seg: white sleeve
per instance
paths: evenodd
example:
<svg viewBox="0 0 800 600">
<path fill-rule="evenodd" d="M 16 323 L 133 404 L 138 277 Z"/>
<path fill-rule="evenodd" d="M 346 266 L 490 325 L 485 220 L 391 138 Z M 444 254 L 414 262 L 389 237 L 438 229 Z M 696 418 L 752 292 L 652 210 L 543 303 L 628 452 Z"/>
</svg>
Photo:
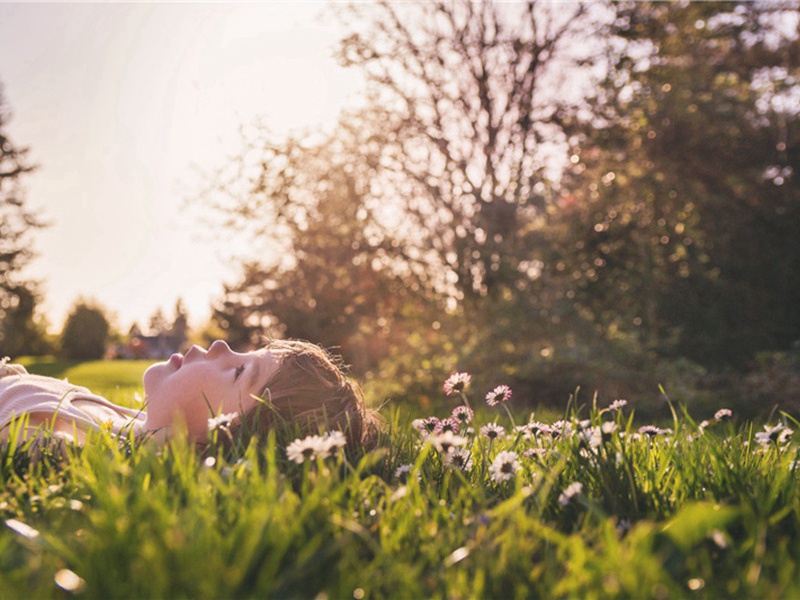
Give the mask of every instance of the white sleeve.
<svg viewBox="0 0 800 600">
<path fill-rule="evenodd" d="M 12 375 L 27 375 L 28 373 L 24 366 L 17 364 L 13 364 L 2 361 L 0 361 L 0 378 L 5 376 Z"/>
</svg>

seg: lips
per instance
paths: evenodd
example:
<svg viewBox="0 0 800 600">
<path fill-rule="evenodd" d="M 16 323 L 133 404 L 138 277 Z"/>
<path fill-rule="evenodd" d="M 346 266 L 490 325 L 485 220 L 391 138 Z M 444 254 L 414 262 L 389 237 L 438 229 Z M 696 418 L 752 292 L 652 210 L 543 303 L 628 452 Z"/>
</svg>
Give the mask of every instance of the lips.
<svg viewBox="0 0 800 600">
<path fill-rule="evenodd" d="M 171 355 L 169 361 L 168 360 L 169 365 L 173 366 L 176 370 L 180 368 L 183 363 L 184 358 L 182 354 L 177 353 Z"/>
</svg>

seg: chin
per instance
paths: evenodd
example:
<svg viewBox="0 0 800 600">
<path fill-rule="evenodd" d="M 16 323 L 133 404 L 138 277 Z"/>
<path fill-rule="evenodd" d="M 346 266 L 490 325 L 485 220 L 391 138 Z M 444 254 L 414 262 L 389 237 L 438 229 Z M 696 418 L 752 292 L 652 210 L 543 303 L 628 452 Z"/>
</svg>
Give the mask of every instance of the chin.
<svg viewBox="0 0 800 600">
<path fill-rule="evenodd" d="M 146 369 L 143 375 L 143 386 L 146 392 L 149 387 L 165 376 L 168 369 L 168 362 L 160 362 L 152 365 Z"/>
</svg>

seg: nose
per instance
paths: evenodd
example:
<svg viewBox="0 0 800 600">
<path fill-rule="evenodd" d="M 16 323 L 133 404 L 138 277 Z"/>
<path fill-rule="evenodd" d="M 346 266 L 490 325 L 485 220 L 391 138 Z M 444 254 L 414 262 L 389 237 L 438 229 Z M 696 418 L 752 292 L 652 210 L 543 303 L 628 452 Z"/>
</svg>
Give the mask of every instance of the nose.
<svg viewBox="0 0 800 600">
<path fill-rule="evenodd" d="M 210 346 L 208 350 L 208 354 L 209 358 L 215 358 L 218 356 L 223 355 L 227 353 L 231 353 L 231 349 L 225 341 L 221 340 L 215 340 Z"/>
</svg>

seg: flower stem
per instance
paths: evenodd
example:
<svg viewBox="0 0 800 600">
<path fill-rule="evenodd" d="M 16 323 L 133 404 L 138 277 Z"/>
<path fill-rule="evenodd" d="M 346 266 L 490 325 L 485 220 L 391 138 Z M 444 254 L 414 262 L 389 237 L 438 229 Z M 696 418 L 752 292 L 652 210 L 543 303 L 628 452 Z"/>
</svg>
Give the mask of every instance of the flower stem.
<svg viewBox="0 0 800 600">
<path fill-rule="evenodd" d="M 502 403 L 502 405 L 508 416 L 513 427 L 517 427 L 514 419 L 506 403 Z"/>
</svg>

